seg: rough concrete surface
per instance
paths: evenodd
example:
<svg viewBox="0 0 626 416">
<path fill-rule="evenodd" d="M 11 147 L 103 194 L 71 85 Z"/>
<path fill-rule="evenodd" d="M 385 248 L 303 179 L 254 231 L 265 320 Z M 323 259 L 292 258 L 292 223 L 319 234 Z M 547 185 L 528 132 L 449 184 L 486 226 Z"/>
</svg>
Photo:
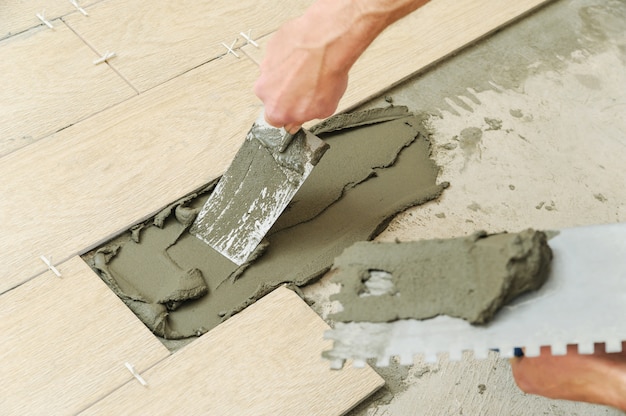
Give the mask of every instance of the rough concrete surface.
<svg viewBox="0 0 626 416">
<path fill-rule="evenodd" d="M 489 232 L 518 231 L 526 228 L 551 229 L 581 225 L 626 221 L 626 176 L 622 174 L 626 153 L 626 19 L 626 2 L 618 0 L 565 0 L 552 3 L 390 91 L 367 106 L 384 106 L 388 101 L 431 114 L 433 157 L 442 168 L 439 180 L 451 182 L 450 188 L 436 201 L 408 211 L 395 219 L 378 239 L 384 241 L 455 237 L 483 229 Z M 442 361 L 435 365 L 425 365 L 418 357 L 399 387 L 394 384 L 394 398 L 376 402 L 376 396 L 353 411 L 353 415 L 621 415 L 619 411 L 600 406 L 546 399 L 521 393 L 514 384 L 507 361 L 493 354 L 485 361 L 475 361 L 468 357 L 460 362 Z M 303 291 L 324 317 L 334 308 L 326 299 L 336 288 L 325 279 Z"/>
</svg>

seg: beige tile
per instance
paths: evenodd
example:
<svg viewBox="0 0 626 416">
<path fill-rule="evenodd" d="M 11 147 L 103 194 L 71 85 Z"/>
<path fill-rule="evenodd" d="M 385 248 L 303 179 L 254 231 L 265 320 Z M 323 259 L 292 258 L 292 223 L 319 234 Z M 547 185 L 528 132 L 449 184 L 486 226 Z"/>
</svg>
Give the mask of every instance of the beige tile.
<svg viewBox="0 0 626 416">
<path fill-rule="evenodd" d="M 68 0 L 64 1 L 56 0 L 39 0 L 35 2 L 27 0 L 17 0 L 12 1 L 4 1 L 0 2 L 0 40 L 43 24 L 35 15 L 44 12 L 43 15 L 55 28 L 63 24 L 58 20 L 54 20 L 62 16 L 78 11 Z M 94 3 L 94 1 L 79 1 L 78 4 L 85 7 L 90 4 Z"/>
<path fill-rule="evenodd" d="M 0 159 L 0 221 L 3 226 L 0 241 L 0 293 L 46 269 L 38 256 L 50 255 L 58 262 L 85 251 L 215 178 L 225 171 L 260 110 L 260 104 L 251 91 L 257 68 L 247 59 L 238 60 L 231 56 L 207 64 L 147 93 L 138 96 L 49 137 Z"/>
<path fill-rule="evenodd" d="M 331 370 L 329 362 L 321 358 L 322 351 L 330 348 L 331 342 L 323 339 L 323 332 L 329 328 L 293 291 L 281 287 L 143 374 L 149 385 L 147 389 L 136 383 L 127 384 L 88 409 L 84 414 L 102 415 L 117 414 L 131 414 L 282 415 L 341 415 L 381 386 L 384 381 L 370 368 L 356 369 L 348 365 L 340 371 Z"/>
<path fill-rule="evenodd" d="M 62 274 L 61 279 L 49 272 L 11 291 L 0 296 L 0 370 L 3 380 L 0 408 L 3 414 L 75 414 L 133 378 L 124 364 L 129 361 L 141 372 L 169 355 L 168 351 L 80 258 L 75 257 L 57 267 Z"/>
<path fill-rule="evenodd" d="M 244 44 L 244 39 L 239 33 L 251 30 L 251 36 L 255 38 L 276 30 L 282 22 L 302 13 L 313 0 L 285 0 L 242 2 L 225 0 L 209 1 L 186 0 L 174 2 L 146 2 L 142 0 L 108 0 L 89 8 L 90 18 L 84 20 L 78 13 L 67 17 L 66 21 L 91 45 L 102 54 L 106 50 L 115 51 L 118 56 L 110 62 L 140 91 L 144 91 L 224 54 L 227 50 L 221 43 L 231 44 L 238 37 L 237 47 Z M 228 76 L 236 78 L 236 73 Z"/>
<path fill-rule="evenodd" d="M 66 127 L 135 95 L 135 91 L 106 64 L 94 65 L 93 60 L 97 58 L 96 54 L 87 46 L 66 26 L 60 21 L 55 21 L 55 29 L 51 30 L 44 26 L 37 27 L 15 36 L 0 41 L 0 71 L 2 82 L 0 94 L 0 157 Z"/>
</svg>

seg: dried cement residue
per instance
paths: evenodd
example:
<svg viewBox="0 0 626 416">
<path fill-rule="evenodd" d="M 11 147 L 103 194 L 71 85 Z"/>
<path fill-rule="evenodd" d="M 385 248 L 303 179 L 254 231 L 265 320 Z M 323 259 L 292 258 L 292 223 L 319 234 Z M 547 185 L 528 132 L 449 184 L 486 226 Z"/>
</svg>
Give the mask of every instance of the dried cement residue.
<svg viewBox="0 0 626 416">
<path fill-rule="evenodd" d="M 370 242 L 359 242 L 346 249 L 335 261 L 333 267 L 335 271 L 331 280 L 341 284 L 341 292 L 330 297 L 342 304 L 344 310 L 331 316 L 335 321 L 384 322 L 400 319 L 429 319 L 441 314 L 464 319 L 474 324 L 487 323 L 501 307 L 522 293 L 539 288 L 547 280 L 552 253 L 545 234 L 539 231 L 527 230 L 520 233 L 487 235 L 483 232 L 466 237 L 398 243 Z"/>
<path fill-rule="evenodd" d="M 392 359 L 388 367 L 376 367 L 375 360 L 368 360 L 368 364 L 373 367 L 378 374 L 385 379 L 385 384 L 368 398 L 367 401 L 360 404 L 350 411 L 350 414 L 354 416 L 368 416 L 367 408 L 370 402 L 374 401 L 379 405 L 385 405 L 390 403 L 396 395 L 403 393 L 407 389 L 407 384 L 417 379 L 431 371 L 428 365 L 420 366 L 413 368 L 401 365 L 398 360 Z"/>
<path fill-rule="evenodd" d="M 321 276 L 344 249 L 355 242 L 374 238 L 395 214 L 407 208 L 438 197 L 446 185 L 436 183 L 439 168 L 429 159 L 430 149 L 428 134 L 422 122 L 423 118 L 397 108 L 366 113 L 377 122 L 363 127 L 344 128 L 348 124 L 365 125 L 363 114 L 342 121 L 337 132 L 317 133 L 331 146 L 266 238 L 265 249 L 256 260 L 239 268 L 188 232 L 195 214 L 204 203 L 212 187 L 176 202 L 148 221 L 91 253 L 86 257 L 101 276 L 150 329 L 164 338 L 183 338 L 202 334 L 277 286 L 286 282 L 301 286 Z M 200 282 L 199 275 L 206 285 L 192 285 Z"/>
</svg>

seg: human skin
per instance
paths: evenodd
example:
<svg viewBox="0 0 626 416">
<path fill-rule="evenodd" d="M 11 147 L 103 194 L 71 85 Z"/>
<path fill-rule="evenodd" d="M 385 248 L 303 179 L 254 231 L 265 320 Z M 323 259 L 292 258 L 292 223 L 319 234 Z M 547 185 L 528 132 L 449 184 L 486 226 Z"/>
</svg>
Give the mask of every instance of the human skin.
<svg viewBox="0 0 626 416">
<path fill-rule="evenodd" d="M 550 398 L 586 402 L 611 406 L 626 411 L 626 342 L 622 342 L 622 353 L 605 353 L 604 344 L 597 344 L 595 353 L 591 355 L 578 355 L 576 345 L 567 346 L 567 355 L 561 356 L 551 356 L 549 347 L 542 347 L 540 357 L 523 357 L 511 359 L 511 364 L 513 375 L 518 386 L 524 392 Z"/>
<path fill-rule="evenodd" d="M 361 54 L 386 27 L 425 4 L 429 0 L 318 0 L 302 16 L 283 25 L 268 42 L 265 58 L 261 64 L 261 74 L 254 86 L 255 93 L 264 102 L 266 121 L 277 127 L 284 127 L 293 134 L 308 120 L 325 118 L 333 114 L 347 87 L 349 70 Z M 523 391 L 556 399 L 564 399 L 610 405 L 626 411 L 626 353 L 610 354 L 599 352 L 593 355 L 578 355 L 574 347 L 567 356 L 560 357 L 552 356 L 546 351 L 538 358 L 525 357 L 512 360 L 513 375 L 518 385 Z"/>
<path fill-rule="evenodd" d="M 268 43 L 265 56 L 260 66 L 261 74 L 254 87 L 255 93 L 264 103 L 266 120 L 272 125 L 285 128 L 294 134 L 304 122 L 318 118 L 325 118 L 333 114 L 347 87 L 349 70 L 358 58 L 376 37 L 389 25 L 413 11 L 429 0 L 317 0 L 302 16 L 284 24 L 272 37 Z"/>
</svg>

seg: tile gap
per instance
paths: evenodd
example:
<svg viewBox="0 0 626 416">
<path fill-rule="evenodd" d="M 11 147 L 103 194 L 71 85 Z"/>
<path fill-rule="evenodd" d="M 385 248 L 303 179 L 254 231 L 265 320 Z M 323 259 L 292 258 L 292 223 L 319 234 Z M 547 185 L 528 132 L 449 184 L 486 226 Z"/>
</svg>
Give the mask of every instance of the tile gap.
<svg viewBox="0 0 626 416">
<path fill-rule="evenodd" d="M 102 54 L 89 42 L 82 36 L 62 17 L 60 19 L 79 39 L 87 46 L 98 56 L 102 56 Z M 140 91 L 124 76 L 114 67 L 107 61 L 104 63 L 117 74 L 128 86 L 134 90 L 137 95 L 139 95 Z"/>
</svg>

